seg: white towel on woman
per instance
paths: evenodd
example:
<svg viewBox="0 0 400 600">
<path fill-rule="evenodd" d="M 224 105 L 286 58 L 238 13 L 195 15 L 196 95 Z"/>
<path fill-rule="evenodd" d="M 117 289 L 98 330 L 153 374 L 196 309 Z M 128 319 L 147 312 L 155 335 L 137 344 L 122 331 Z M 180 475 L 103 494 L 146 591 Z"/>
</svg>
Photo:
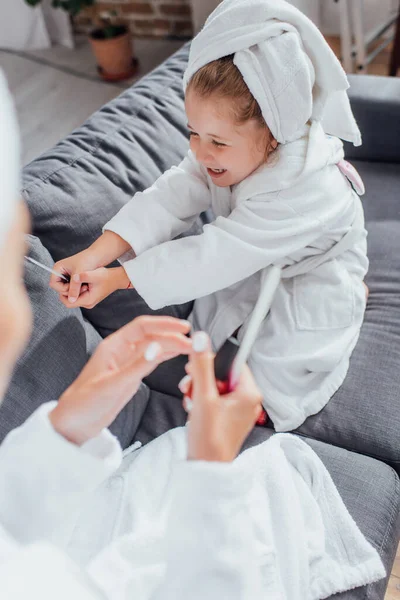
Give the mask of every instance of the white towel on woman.
<svg viewBox="0 0 400 600">
<path fill-rule="evenodd" d="M 361 144 L 361 135 L 351 110 L 346 91 L 349 85 L 346 75 L 340 63 L 316 26 L 302 13 L 284 0 L 224 0 L 209 17 L 200 33 L 194 39 L 191 46 L 188 66 L 184 76 L 184 89 L 196 71 L 208 63 L 228 55 L 234 54 L 234 60 L 252 94 L 259 104 L 264 118 L 276 140 L 283 144 L 301 137 L 306 123 L 310 120 L 321 121 L 326 133 L 351 142 L 356 146 Z"/>
</svg>

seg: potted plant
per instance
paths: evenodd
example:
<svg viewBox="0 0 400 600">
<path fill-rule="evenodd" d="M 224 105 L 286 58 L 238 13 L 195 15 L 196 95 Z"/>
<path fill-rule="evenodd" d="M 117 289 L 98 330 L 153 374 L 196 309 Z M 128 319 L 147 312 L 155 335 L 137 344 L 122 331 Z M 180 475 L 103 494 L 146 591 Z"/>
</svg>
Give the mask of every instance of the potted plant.
<svg viewBox="0 0 400 600">
<path fill-rule="evenodd" d="M 118 81 L 131 77 L 136 73 L 138 65 L 137 60 L 133 57 L 132 42 L 130 32 L 126 24 L 122 22 L 115 11 L 103 11 L 95 16 L 95 27 L 89 36 L 92 49 L 97 61 L 99 73 L 104 80 L 111 81 Z M 55 8 L 60 8 L 66 11 L 73 18 L 86 7 L 91 6 L 95 4 L 95 0 L 52 0 L 52 6 Z M 29 5 L 33 6 L 37 5 L 43 0 L 25 0 Z"/>
</svg>

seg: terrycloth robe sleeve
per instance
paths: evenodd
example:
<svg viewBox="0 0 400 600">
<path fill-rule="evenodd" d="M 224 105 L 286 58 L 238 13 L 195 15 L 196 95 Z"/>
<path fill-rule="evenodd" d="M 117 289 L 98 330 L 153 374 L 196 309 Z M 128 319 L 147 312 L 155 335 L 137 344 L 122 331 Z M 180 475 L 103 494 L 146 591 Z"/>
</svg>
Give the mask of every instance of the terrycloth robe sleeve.
<svg viewBox="0 0 400 600">
<path fill-rule="evenodd" d="M 130 244 L 136 255 L 141 254 L 147 250 L 164 242 L 171 240 L 190 228 L 200 213 L 208 209 L 211 203 L 211 196 L 205 172 L 195 159 L 190 150 L 188 154 L 179 165 L 168 170 L 149 188 L 142 192 L 136 193 L 132 199 L 104 226 L 103 231 L 110 230 L 117 234 Z"/>
<path fill-rule="evenodd" d="M 9 433 L 0 447 L 0 522 L 12 537 L 19 543 L 26 544 L 39 540 L 47 540 L 62 545 L 76 516 L 88 494 L 92 492 L 98 485 L 120 465 L 122 458 L 122 451 L 118 441 L 105 429 L 100 435 L 79 447 L 69 442 L 56 432 L 49 421 L 48 414 L 57 403 L 51 402 L 41 406 L 24 424 Z"/>
<path fill-rule="evenodd" d="M 262 593 L 262 581 L 256 549 L 256 538 L 249 515 L 249 509 L 245 492 L 250 485 L 249 472 L 239 471 L 234 463 L 219 463 L 196 461 L 186 461 L 176 465 L 173 475 L 174 497 L 169 515 L 166 536 L 167 560 L 165 576 L 158 591 L 152 596 L 151 600 L 174 600 L 178 599 L 203 600 L 221 600 L 227 598 L 231 600 L 260 600 L 266 595 Z"/>
<path fill-rule="evenodd" d="M 204 226 L 202 234 L 163 243 L 146 251 L 135 259 L 122 263 L 132 284 L 152 309 L 158 309 L 168 305 L 179 304 L 205 296 L 230 286 L 305 247 L 321 236 L 324 228 L 324 210 L 330 210 L 319 203 L 322 208 L 316 208 L 317 204 L 304 214 L 298 212 L 289 204 L 280 199 L 278 195 L 261 195 L 241 203 L 226 217 L 219 216 L 213 223 Z"/>
<path fill-rule="evenodd" d="M 2 598 L 9 600 L 24 600 L 28 599 L 37 600 L 107 600 L 103 594 L 85 572 L 72 562 L 68 557 L 55 547 L 45 542 L 37 542 L 32 545 L 10 549 L 10 555 L 8 559 L 0 563 L 0 594 Z"/>
</svg>

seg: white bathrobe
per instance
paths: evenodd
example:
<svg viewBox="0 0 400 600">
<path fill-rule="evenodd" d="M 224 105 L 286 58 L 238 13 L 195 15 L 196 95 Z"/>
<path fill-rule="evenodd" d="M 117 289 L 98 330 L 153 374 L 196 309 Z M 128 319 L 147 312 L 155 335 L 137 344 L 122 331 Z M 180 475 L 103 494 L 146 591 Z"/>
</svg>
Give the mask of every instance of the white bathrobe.
<svg viewBox="0 0 400 600">
<path fill-rule="evenodd" d="M 231 465 L 214 464 L 214 476 L 203 477 L 209 465 L 199 462 L 194 465 L 185 460 L 187 452 L 187 427 L 181 427 L 170 431 L 141 449 L 133 448 L 126 456 L 120 469 L 88 500 L 69 542 L 68 550 L 88 571 L 104 592 L 115 600 L 226 600 L 320 600 L 338 592 L 381 579 L 384 575 L 384 569 L 377 553 L 363 537 L 344 505 L 324 465 L 306 443 L 292 435 L 280 434 L 240 455 Z"/>
<path fill-rule="evenodd" d="M 35 600 L 45 600 L 78 598 L 82 600 L 100 600 L 103 596 L 85 573 L 72 562 L 61 549 L 70 535 L 70 530 L 87 498 L 99 484 L 117 469 L 121 462 L 122 452 L 119 443 L 108 431 L 104 431 L 95 439 L 80 447 L 68 442 L 54 430 L 48 418 L 49 412 L 56 403 L 43 404 L 21 427 L 12 431 L 0 446 L 0 597 L 9 600 L 28 598 Z"/>
<path fill-rule="evenodd" d="M 216 350 L 240 326 L 239 340 L 243 337 L 249 317 L 260 290 L 260 274 L 265 267 L 275 264 L 284 268 L 282 280 L 267 318 L 260 331 L 249 360 L 249 365 L 263 393 L 265 407 L 278 431 L 288 431 L 300 426 L 307 417 L 320 411 L 343 382 L 348 369 L 349 359 L 358 338 L 366 303 L 365 290 L 362 282 L 368 267 L 363 213 L 359 197 L 336 165 L 343 157 L 343 144 L 338 138 L 326 136 L 318 121 L 304 127 L 304 135 L 293 142 L 280 146 L 273 161 L 261 167 L 238 185 L 223 188 L 216 186 L 190 151 L 182 163 L 163 174 L 152 187 L 134 196 L 104 228 L 118 234 L 130 244 L 137 256 L 134 260 L 129 252 L 120 259 L 133 285 L 152 309 L 196 299 L 191 318 L 194 328 L 208 331 Z M 209 208 L 215 213 L 215 221 L 204 226 L 202 235 L 172 240 L 190 227 L 198 215 Z M 335 257 L 335 245 L 352 229 L 352 238 L 341 242 L 339 255 Z"/>
<path fill-rule="evenodd" d="M 114 598 L 119 586 L 117 577 L 105 595 L 103 576 L 108 573 L 108 584 L 113 573 L 113 563 L 102 565 L 101 571 L 92 569 L 90 575 L 70 559 L 64 551 L 73 533 L 81 509 L 99 495 L 95 491 L 101 482 L 112 491 L 105 499 L 107 520 L 104 524 L 96 503 L 89 512 L 96 517 L 96 525 L 91 537 L 84 536 L 85 528 L 75 533 L 86 552 L 96 543 L 102 547 L 106 544 L 103 531 L 110 521 L 118 520 L 121 498 L 118 484 L 121 478 L 117 475 L 108 480 L 121 464 L 122 451 L 117 441 L 106 429 L 95 439 L 79 447 L 67 441 L 52 429 L 48 416 L 55 403 L 49 403 L 42 406 L 20 427 L 9 434 L 0 447 L 0 597 L 4 600 L 72 600 L 102 600 Z M 232 464 L 207 463 L 182 461 L 176 467 L 170 490 L 172 501 L 168 519 L 180 525 L 165 532 L 165 547 L 170 548 L 169 563 L 159 586 L 155 586 L 154 595 L 144 596 L 149 600 L 172 600 L 194 597 L 190 591 L 199 576 L 204 580 L 204 597 L 213 600 L 229 597 L 235 600 L 258 599 L 252 592 L 260 588 L 259 568 L 251 559 L 254 553 L 254 534 L 248 526 L 247 502 L 244 489 L 239 484 Z M 134 579 L 142 563 L 125 564 L 124 577 Z M 154 463 L 145 473 L 156 481 L 158 467 Z M 140 589 L 130 595 L 129 600 L 144 600 Z M 135 498 L 135 487 L 140 491 L 141 482 L 135 478 L 130 491 Z M 153 454 L 144 449 L 143 454 L 153 460 Z M 186 543 L 188 531 L 192 537 L 192 544 Z M 213 577 L 213 573 L 224 573 L 224 578 Z M 157 552 L 152 561 L 157 565 Z M 107 502 L 113 496 L 117 502 Z M 233 517 L 236 527 L 231 530 Z M 237 590 L 231 589 L 234 581 Z M 154 495 L 154 502 L 160 498 Z"/>
</svg>

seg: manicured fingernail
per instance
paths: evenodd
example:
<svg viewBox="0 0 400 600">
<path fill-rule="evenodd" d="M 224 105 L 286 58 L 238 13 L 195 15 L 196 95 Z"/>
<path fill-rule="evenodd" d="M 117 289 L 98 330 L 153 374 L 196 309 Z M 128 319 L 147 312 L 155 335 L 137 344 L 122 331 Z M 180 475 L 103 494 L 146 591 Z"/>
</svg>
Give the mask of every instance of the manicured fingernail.
<svg viewBox="0 0 400 600">
<path fill-rule="evenodd" d="M 187 385 L 191 380 L 191 376 L 189 375 L 185 375 L 187 376 L 184 376 L 180 382 L 179 381 L 178 387 L 183 394 L 186 391 Z"/>
<path fill-rule="evenodd" d="M 186 396 L 184 398 L 184 407 L 187 413 L 190 413 L 193 407 L 193 403 L 192 399 Z"/>
<path fill-rule="evenodd" d="M 190 321 L 185 320 L 181 319 L 181 323 L 184 324 L 189 327 L 189 330 L 192 326 L 192 323 L 191 325 Z"/>
<path fill-rule="evenodd" d="M 199 353 L 203 352 L 207 349 L 209 341 L 208 335 L 204 332 L 199 331 L 195 333 L 192 338 L 192 346 L 194 351 Z"/>
<path fill-rule="evenodd" d="M 72 279 L 74 280 L 72 281 L 79 282 L 80 280 L 79 274 L 74 274 Z"/>
<path fill-rule="evenodd" d="M 71 297 L 67 300 L 71 303 L 75 303 L 77 299 L 78 298 Z"/>
<path fill-rule="evenodd" d="M 146 361 L 150 362 L 154 361 L 156 357 L 160 354 L 161 350 L 161 348 L 160 344 L 156 342 L 152 342 L 147 348 L 144 354 L 144 357 Z"/>
</svg>

